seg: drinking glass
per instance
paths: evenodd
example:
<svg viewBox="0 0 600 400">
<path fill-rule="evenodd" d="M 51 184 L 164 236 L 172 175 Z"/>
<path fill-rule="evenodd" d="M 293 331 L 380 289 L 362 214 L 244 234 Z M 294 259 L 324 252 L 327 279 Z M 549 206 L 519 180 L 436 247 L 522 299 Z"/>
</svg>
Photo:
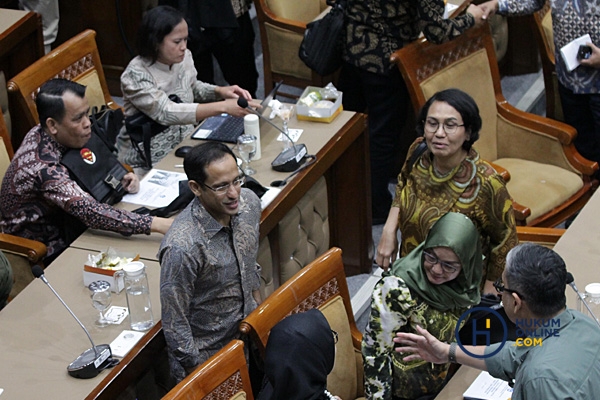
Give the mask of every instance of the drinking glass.
<svg viewBox="0 0 600 400">
<path fill-rule="evenodd" d="M 250 166 L 251 159 L 256 155 L 257 138 L 253 135 L 243 134 L 238 137 L 237 141 L 238 151 L 241 158 L 243 162 L 242 171 L 247 175 L 252 175 L 257 172 Z"/>
<path fill-rule="evenodd" d="M 283 129 L 285 133 L 289 136 L 289 130 L 288 125 L 289 121 L 293 115 L 295 110 L 295 105 L 290 103 L 282 103 L 279 111 L 279 115 L 283 122 Z M 284 137 L 283 140 L 284 145 L 284 149 L 290 148 L 293 145 L 288 137 Z"/>
<path fill-rule="evenodd" d="M 99 327 L 103 327 L 111 323 L 107 320 L 104 313 L 111 305 L 111 293 L 110 286 L 109 282 L 100 280 L 91 283 L 88 287 L 91 293 L 91 296 L 93 307 L 99 311 L 99 318 L 95 321 L 95 325 Z"/>
</svg>

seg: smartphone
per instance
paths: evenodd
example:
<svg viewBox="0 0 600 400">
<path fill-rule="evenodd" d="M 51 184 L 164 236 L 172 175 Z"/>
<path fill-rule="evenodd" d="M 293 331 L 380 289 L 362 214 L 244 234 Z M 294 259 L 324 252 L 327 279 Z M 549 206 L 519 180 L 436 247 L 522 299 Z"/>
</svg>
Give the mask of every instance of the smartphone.
<svg viewBox="0 0 600 400">
<path fill-rule="evenodd" d="M 577 53 L 577 59 L 581 60 L 582 59 L 586 59 L 586 60 L 590 58 L 592 51 L 591 47 L 586 45 L 580 45 L 580 46 Z"/>
</svg>

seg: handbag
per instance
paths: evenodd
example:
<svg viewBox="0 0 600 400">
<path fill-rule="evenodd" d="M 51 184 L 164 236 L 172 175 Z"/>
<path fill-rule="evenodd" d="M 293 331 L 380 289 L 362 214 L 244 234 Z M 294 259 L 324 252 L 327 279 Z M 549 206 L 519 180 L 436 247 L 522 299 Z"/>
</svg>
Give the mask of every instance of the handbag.
<svg viewBox="0 0 600 400">
<path fill-rule="evenodd" d="M 134 148 L 138 153 L 144 162 L 144 166 L 150 170 L 152 167 L 152 162 L 150 145 L 152 137 L 166 130 L 168 126 L 163 125 L 155 121 L 142 112 L 126 117 L 125 122 L 126 129 Z M 177 103 L 181 103 L 180 98 L 174 94 L 169 95 L 170 100 Z M 143 149 L 139 147 L 142 142 Z"/>
<path fill-rule="evenodd" d="M 112 205 L 120 201 L 126 192 L 121 183 L 121 181 L 128 172 L 110 149 L 102 138 L 92 131 L 91 137 L 87 143 L 80 149 L 71 148 L 66 151 L 60 162 L 67 168 L 72 179 L 83 189 L 100 202 Z"/>
<path fill-rule="evenodd" d="M 104 140 L 107 145 L 113 152 L 117 151 L 115 144 L 117 136 L 119 133 L 124 123 L 124 116 L 122 108 L 112 109 L 105 105 L 99 108 L 95 106 L 91 109 L 90 119 L 91 123 L 91 128 L 100 138 Z"/>
<path fill-rule="evenodd" d="M 307 24 L 299 50 L 299 58 L 310 68 L 323 76 L 331 74 L 341 67 L 342 63 L 343 43 L 345 23 L 345 19 L 344 10 L 346 6 L 346 0 L 327 0 L 327 4 L 333 8 L 322 18 L 311 22 Z"/>
</svg>

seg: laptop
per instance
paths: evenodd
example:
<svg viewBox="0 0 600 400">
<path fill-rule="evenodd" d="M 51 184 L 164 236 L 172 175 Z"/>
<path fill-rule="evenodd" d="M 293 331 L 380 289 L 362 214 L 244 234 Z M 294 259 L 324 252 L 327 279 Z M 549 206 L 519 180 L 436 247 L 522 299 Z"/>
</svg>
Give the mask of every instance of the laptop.
<svg viewBox="0 0 600 400">
<path fill-rule="evenodd" d="M 194 139 L 203 140 L 211 140 L 232 143 L 236 143 L 239 136 L 243 134 L 244 128 L 244 119 L 241 117 L 237 117 L 224 113 L 219 115 L 208 117 L 200 124 L 196 128 L 191 137 Z M 282 84 L 282 80 L 275 85 L 275 86 L 271 92 L 267 95 L 261 103 L 262 111 L 276 95 L 277 91 Z"/>
</svg>

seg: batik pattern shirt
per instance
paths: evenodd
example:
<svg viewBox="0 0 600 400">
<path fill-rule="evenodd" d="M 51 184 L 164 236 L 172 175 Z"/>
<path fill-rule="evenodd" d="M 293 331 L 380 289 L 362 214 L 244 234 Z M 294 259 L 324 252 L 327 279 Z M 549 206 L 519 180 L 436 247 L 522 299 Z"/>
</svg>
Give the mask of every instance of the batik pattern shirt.
<svg viewBox="0 0 600 400">
<path fill-rule="evenodd" d="M 216 86 L 204 83 L 195 79 L 197 74 L 190 51 L 186 50 L 184 60 L 171 66 L 158 62 L 153 63 L 139 56 L 134 58 L 129 64 L 121 77 L 121 88 L 123 93 L 124 111 L 125 116 L 131 116 L 141 112 L 160 124 L 168 126 L 166 130 L 153 137 L 150 143 L 152 162 L 156 163 L 163 158 L 184 139 L 190 135 L 196 122 L 196 115 L 197 103 L 210 102 L 220 100 L 215 91 Z M 118 137 L 119 160 L 133 167 L 144 166 L 143 159 L 133 147 L 124 126 Z M 181 103 L 172 102 L 168 97 L 171 93 L 180 97 Z"/>
<path fill-rule="evenodd" d="M 428 149 L 418 158 L 410 171 L 406 163 L 399 175 L 395 198 L 391 206 L 399 208 L 399 228 L 401 232 L 401 240 L 400 256 L 404 257 L 425 240 L 430 229 L 436 221 L 448 212 L 459 212 L 469 217 L 475 224 L 481 236 L 483 253 L 486 258 L 484 264 L 483 279 L 493 281 L 499 278 L 503 272 L 508 251 L 518 243 L 511 198 L 505 186 L 504 181 L 488 163 L 481 159 L 473 147 L 464 161 L 446 175 L 440 177 L 435 170 L 431 161 L 431 153 Z M 409 149 L 408 161 L 417 146 L 424 139 L 418 138 Z"/>
<path fill-rule="evenodd" d="M 363 337 L 362 348 L 365 377 L 365 398 L 392 400 L 392 396 L 409 399 L 417 398 L 427 394 L 433 394 L 439 392 L 443 386 L 449 364 L 434 364 L 419 360 L 407 362 L 401 359 L 409 354 L 394 351 L 395 344 L 392 340 L 398 332 L 417 333 L 415 326 L 419 325 L 426 329 L 434 336 L 444 342 L 454 341 L 455 328 L 460 316 L 467 309 L 443 312 L 431 307 L 410 290 L 401 278 L 394 276 L 388 276 L 381 279 L 377 284 L 372 295 L 371 312 L 369 322 Z"/>
<path fill-rule="evenodd" d="M 143 233 L 149 235 L 153 217 L 128 212 L 97 201 L 70 178 L 68 170 L 60 162 L 67 149 L 56 141 L 37 124 L 25 137 L 14 157 L 4 177 L 0 191 L 0 227 L 3 232 L 39 241 L 47 245 L 47 257 L 59 253 L 69 245 L 61 234 L 67 213 L 77 218 L 89 228 L 113 231 L 126 235 Z"/>
<path fill-rule="evenodd" d="M 566 87 L 576 94 L 585 94 L 600 93 L 600 70 L 592 67 L 580 66 L 569 72 L 560 53 L 562 47 L 587 33 L 596 46 L 600 46 L 600 0 L 547 0 L 551 1 L 552 22 L 555 51 L 556 68 L 559 81 Z M 542 8 L 546 0 L 498 0 L 499 14 L 518 15 L 530 14 Z"/>
<path fill-rule="evenodd" d="M 175 219 L 163 240 L 158 254 L 161 266 L 161 280 L 160 289 L 162 312 L 162 324 L 168 348 L 172 376 L 179 381 L 196 367 L 218 351 L 230 341 L 239 337 L 238 328 L 240 322 L 257 306 L 251 292 L 260 288 L 260 269 L 256 262 L 259 238 L 259 227 L 261 212 L 260 201 L 254 193 L 247 189 L 242 189 L 238 214 L 232 217 L 230 226 L 224 227 L 209 214 L 197 198 Z"/>
<path fill-rule="evenodd" d="M 441 43 L 458 36 L 474 25 L 475 21 L 473 16 L 469 14 L 462 15 L 455 19 L 443 19 L 445 5 L 443 0 L 348 0 L 346 11 L 346 31 L 344 55 L 344 60 L 361 69 L 381 75 L 387 75 L 391 68 L 397 68 L 389 62 L 391 54 L 405 45 L 417 39 L 421 31 L 428 40 L 434 43 Z"/>
</svg>

